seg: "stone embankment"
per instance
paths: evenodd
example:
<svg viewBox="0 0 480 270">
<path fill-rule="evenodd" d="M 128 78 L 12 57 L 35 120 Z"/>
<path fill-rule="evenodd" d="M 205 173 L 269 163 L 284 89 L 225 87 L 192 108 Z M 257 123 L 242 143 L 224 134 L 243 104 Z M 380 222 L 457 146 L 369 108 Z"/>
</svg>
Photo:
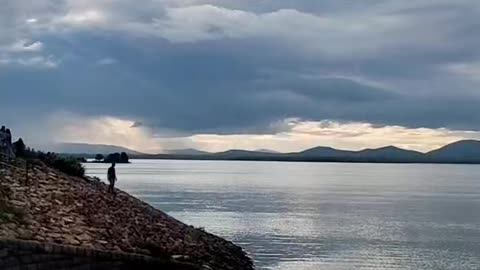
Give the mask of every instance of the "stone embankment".
<svg viewBox="0 0 480 270">
<path fill-rule="evenodd" d="M 191 264 L 178 262 L 171 260 L 160 259 L 149 256 L 127 253 L 95 250 L 93 249 L 40 242 L 19 240 L 0 240 L 0 269 L 5 270 L 17 270 L 21 269 L 34 270 L 50 270 L 54 269 L 61 270 L 127 270 L 135 269 L 150 270 L 162 269 L 163 270 L 202 270 L 198 266 Z"/>
<path fill-rule="evenodd" d="M 221 270 L 236 269 L 253 269 L 253 263 L 241 248 L 226 240 L 190 226 L 186 225 L 128 194 L 117 189 L 117 196 L 110 195 L 105 184 L 93 180 L 68 176 L 41 164 L 37 165 L 29 171 L 28 183 L 25 183 L 25 170 L 5 167 L 0 169 L 0 238 L 26 240 L 63 245 L 93 250 L 142 255 L 163 260 L 181 262 L 197 266 L 201 269 L 217 269 Z"/>
</svg>

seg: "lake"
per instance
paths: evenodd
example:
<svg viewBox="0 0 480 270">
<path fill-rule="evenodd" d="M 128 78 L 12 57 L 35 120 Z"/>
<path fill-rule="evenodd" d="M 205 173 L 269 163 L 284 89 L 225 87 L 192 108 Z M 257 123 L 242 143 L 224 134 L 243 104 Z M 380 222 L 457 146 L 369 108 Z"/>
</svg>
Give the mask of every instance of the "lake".
<svg viewBox="0 0 480 270">
<path fill-rule="evenodd" d="M 244 248 L 255 261 L 257 269 L 296 270 L 339 269 L 480 269 L 480 166 L 474 165 L 394 164 L 310 163 L 223 161 L 133 160 L 131 164 L 117 164 L 118 187 L 162 210 L 188 224 L 196 226 L 235 242 Z M 97 176 L 105 180 L 108 164 L 91 164 L 86 164 L 87 174 Z"/>
</svg>

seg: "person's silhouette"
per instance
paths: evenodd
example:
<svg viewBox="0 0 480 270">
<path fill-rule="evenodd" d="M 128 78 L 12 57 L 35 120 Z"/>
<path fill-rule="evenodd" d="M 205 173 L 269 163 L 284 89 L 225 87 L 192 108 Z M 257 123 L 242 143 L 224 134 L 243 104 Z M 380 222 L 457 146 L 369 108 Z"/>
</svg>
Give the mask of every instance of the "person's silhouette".
<svg viewBox="0 0 480 270">
<path fill-rule="evenodd" d="M 6 148 L 6 145 L 7 135 L 5 126 L 2 126 L 0 129 L 0 148 L 1 148 L 0 150 L 5 150 L 2 148 Z"/>
<path fill-rule="evenodd" d="M 114 194 L 115 194 L 114 189 L 114 185 L 117 180 L 115 166 L 115 162 L 112 162 L 111 166 L 108 169 L 107 176 L 110 186 L 109 184 L 108 192 Z"/>
</svg>

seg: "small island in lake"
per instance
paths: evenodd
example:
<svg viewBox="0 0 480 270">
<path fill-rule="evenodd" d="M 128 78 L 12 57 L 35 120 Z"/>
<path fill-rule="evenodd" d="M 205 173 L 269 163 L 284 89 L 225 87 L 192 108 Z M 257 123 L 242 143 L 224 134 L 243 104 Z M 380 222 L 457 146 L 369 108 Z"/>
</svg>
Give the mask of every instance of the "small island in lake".
<svg viewBox="0 0 480 270">
<path fill-rule="evenodd" d="M 97 163 L 130 163 L 128 154 L 126 152 L 122 152 L 120 153 L 111 153 L 106 156 L 105 156 L 102 154 L 96 154 L 94 160 L 90 162 Z"/>
</svg>

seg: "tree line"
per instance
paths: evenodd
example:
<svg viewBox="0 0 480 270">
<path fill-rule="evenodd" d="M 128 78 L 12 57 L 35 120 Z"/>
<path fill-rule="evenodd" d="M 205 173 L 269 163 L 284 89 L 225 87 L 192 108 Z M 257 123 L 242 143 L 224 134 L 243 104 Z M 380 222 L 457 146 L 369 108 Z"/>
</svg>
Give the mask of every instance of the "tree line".
<svg viewBox="0 0 480 270">
<path fill-rule="evenodd" d="M 107 155 L 106 157 L 102 154 L 97 154 L 95 157 L 95 162 L 112 163 L 129 163 L 129 158 L 127 153 L 126 152 L 122 152 L 120 153 L 112 153 Z"/>
<path fill-rule="evenodd" d="M 46 152 L 38 151 L 33 148 L 27 147 L 22 138 L 19 138 L 13 145 L 14 150 L 17 157 L 22 158 L 28 161 L 33 162 L 39 160 L 48 166 L 59 170 L 60 171 L 69 175 L 82 177 L 85 176 L 85 169 L 82 164 L 80 159 L 75 158 L 71 157 L 65 157 L 52 152 Z"/>
</svg>

